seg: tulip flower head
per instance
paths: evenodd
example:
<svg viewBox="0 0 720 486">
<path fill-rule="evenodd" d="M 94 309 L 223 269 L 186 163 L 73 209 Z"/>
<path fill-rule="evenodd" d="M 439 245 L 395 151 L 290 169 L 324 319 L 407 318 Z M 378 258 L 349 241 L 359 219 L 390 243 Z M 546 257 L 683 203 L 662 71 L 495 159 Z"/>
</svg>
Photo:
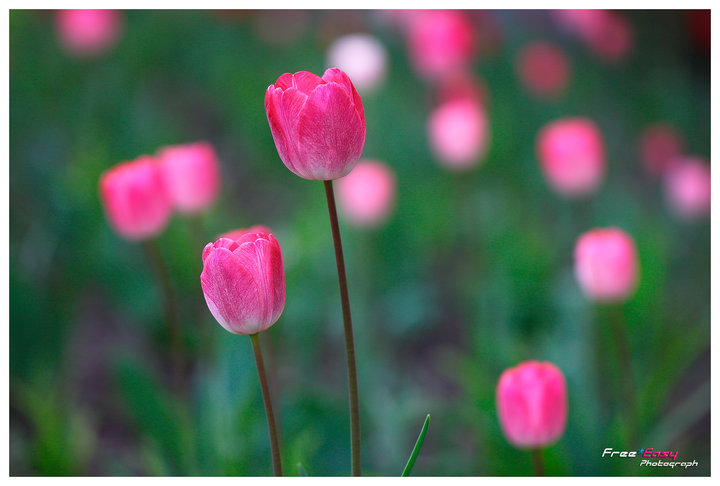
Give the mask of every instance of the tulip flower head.
<svg viewBox="0 0 720 486">
<path fill-rule="evenodd" d="M 675 214 L 682 219 L 691 220 L 710 214 L 711 206 L 711 179 L 710 166 L 703 159 L 694 157 L 683 157 L 677 159 L 665 174 L 665 191 L 668 202 Z"/>
<path fill-rule="evenodd" d="M 627 57 L 632 47 L 633 41 L 633 28 L 626 18 L 619 13 L 607 10 L 577 9 L 575 10 L 556 10 L 551 12 L 559 23 L 567 30 L 578 36 L 598 57 L 607 61 L 620 61 Z"/>
<path fill-rule="evenodd" d="M 279 242 L 269 233 L 246 233 L 236 239 L 220 238 L 215 242 L 207 245 L 202 253 L 203 267 L 201 275 L 201 285 L 209 310 L 222 327 L 233 334 L 253 334 L 266 330 L 278 320 L 283 310 L 285 302 L 285 286 L 282 256 Z"/>
<path fill-rule="evenodd" d="M 507 370 L 501 375 L 496 392 L 496 401 L 500 425 L 507 440 L 517 448 L 538 448 L 552 444 L 562 436 L 566 426 L 568 411 L 567 389 L 563 373 L 554 365 L 548 362 L 528 361 Z"/>
<path fill-rule="evenodd" d="M 451 169 L 458 170 L 467 169 L 479 163 L 486 152 L 489 135 L 489 130 L 487 117 L 484 107 L 471 97 L 461 97 L 442 104 L 432 112 L 428 121 L 428 134 L 432 149 L 440 163 Z"/>
<path fill-rule="evenodd" d="M 166 190 L 159 167 L 155 159 L 149 156 L 143 156 L 133 161 L 122 163 L 103 173 L 100 179 L 100 195 L 108 221 L 115 231 L 128 240 L 143 240 L 156 236 L 162 232 L 171 216 L 172 208 L 171 200 Z"/>
<path fill-rule="evenodd" d="M 158 157 L 165 185 L 176 209 L 182 213 L 193 214 L 200 212 L 208 208 L 215 200 L 217 196 L 220 182 L 219 168 L 216 154 L 212 146 L 205 142 L 167 147 L 159 152 Z"/>
<path fill-rule="evenodd" d="M 336 66 L 347 74 L 352 80 L 357 90 L 364 93 L 373 91 L 384 79 L 387 67 L 387 54 L 383 45 L 373 36 L 366 34 L 351 34 L 339 38 L 333 42 L 328 51 L 327 62 L 329 66 Z"/>
<path fill-rule="evenodd" d="M 653 175 L 660 175 L 683 153 L 684 147 L 684 143 L 680 134 L 671 126 L 659 123 L 646 128 L 642 135 L 639 146 L 640 158 L 647 172 Z"/>
<path fill-rule="evenodd" d="M 549 123 L 540 131 L 537 141 L 537 152 L 545 178 L 552 188 L 562 195 L 569 197 L 576 197 L 588 195 L 596 190 L 603 178 L 605 169 L 604 145 L 601 133 L 595 124 L 587 118 L 566 118 Z"/>
<path fill-rule="evenodd" d="M 581 288 L 589 299 L 599 302 L 617 302 L 626 300 L 633 294 L 637 286 L 639 274 L 639 267 L 636 249 L 633 239 L 625 232 L 617 228 L 595 229 L 583 234 L 577 241 L 574 254 L 575 262 L 575 274 Z"/>
<path fill-rule="evenodd" d="M 376 226 L 385 221 L 393 207 L 396 189 L 396 182 L 395 175 L 389 167 L 380 161 L 364 159 L 360 161 L 352 172 L 337 182 L 338 202 L 343 213 L 350 222 L 358 226 L 365 227 Z"/>
<path fill-rule="evenodd" d="M 535 42 L 524 48 L 518 55 L 516 66 L 521 81 L 530 92 L 540 97 L 551 98 L 559 95 L 566 89 L 570 75 L 569 63 L 565 53 L 551 44 L 543 42 Z"/>
<path fill-rule="evenodd" d="M 56 27 L 59 40 L 63 48 L 69 53 L 81 57 L 90 57 L 107 51 L 116 43 L 122 29 L 122 15 L 115 10 L 89 9 L 87 10 L 60 10 L 56 12 Z"/>
<path fill-rule="evenodd" d="M 322 77 L 308 72 L 285 73 L 266 90 L 265 105 L 267 116 L 278 153 L 284 164 L 294 173 L 302 178 L 314 180 L 333 180 L 348 175 L 359 159 L 363 149 L 366 135 L 365 117 L 362 102 L 349 77 L 340 69 L 332 68 L 325 71 Z"/>
</svg>

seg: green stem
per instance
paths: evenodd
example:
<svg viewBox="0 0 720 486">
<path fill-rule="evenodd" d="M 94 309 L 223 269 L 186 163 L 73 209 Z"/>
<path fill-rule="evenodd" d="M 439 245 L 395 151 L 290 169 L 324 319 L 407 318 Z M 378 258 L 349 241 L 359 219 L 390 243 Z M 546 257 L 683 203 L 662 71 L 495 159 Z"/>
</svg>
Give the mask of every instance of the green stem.
<svg viewBox="0 0 720 486">
<path fill-rule="evenodd" d="M 144 247 L 156 275 L 163 298 L 164 311 L 168 338 L 171 348 L 171 352 L 173 384 L 177 389 L 181 389 L 183 385 L 183 371 L 185 358 L 182 343 L 182 333 L 178 317 L 177 308 L 177 300 L 167 268 L 160 251 L 156 240 L 145 240 Z"/>
<path fill-rule="evenodd" d="M 410 474 L 424 442 L 426 434 L 428 429 L 430 418 L 430 414 L 428 414 L 425 420 L 410 456 L 401 476 L 402 477 L 408 477 Z"/>
<path fill-rule="evenodd" d="M 345 266 L 334 195 L 332 181 L 323 181 L 326 195 L 335 252 L 344 324 L 348 374 L 349 399 L 351 430 L 351 467 L 353 476 L 361 476 L 360 423 L 357 377 L 354 342 Z"/>
<path fill-rule="evenodd" d="M 541 450 L 540 448 L 536 448 L 531 451 L 534 472 L 536 476 L 540 477 L 545 475 Z"/>
<path fill-rule="evenodd" d="M 275 476 L 282 476 L 282 466 L 277 435 L 277 431 L 270 393 L 260 346 L 258 334 L 250 334 L 251 340 L 259 376 L 267 420 L 271 446 L 273 468 Z"/>
</svg>

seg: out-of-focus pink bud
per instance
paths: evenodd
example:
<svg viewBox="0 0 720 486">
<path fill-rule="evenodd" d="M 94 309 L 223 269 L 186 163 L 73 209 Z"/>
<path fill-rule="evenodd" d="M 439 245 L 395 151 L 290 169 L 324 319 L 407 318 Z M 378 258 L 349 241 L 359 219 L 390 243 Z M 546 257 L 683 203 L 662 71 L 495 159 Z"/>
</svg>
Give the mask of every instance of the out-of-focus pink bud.
<svg viewBox="0 0 720 486">
<path fill-rule="evenodd" d="M 701 158 L 693 157 L 684 157 L 675 160 L 665 174 L 665 191 L 668 202 L 675 214 L 683 219 L 692 220 L 709 214 L 711 207 L 711 174 L 709 164 Z"/>
<path fill-rule="evenodd" d="M 581 288 L 589 299 L 600 302 L 615 302 L 627 300 L 634 292 L 638 281 L 639 267 L 635 244 L 632 238 L 625 232 L 617 228 L 608 228 L 604 229 L 594 229 L 583 234 L 578 240 L 575 247 L 575 274 Z"/>
<path fill-rule="evenodd" d="M 581 38 L 590 49 L 600 58 L 610 61 L 619 61 L 627 57 L 632 47 L 633 39 L 633 33 L 632 26 L 624 16 L 616 12 L 605 10 L 586 10 L 561 10 L 553 11 L 553 14 L 561 25 Z"/>
<path fill-rule="evenodd" d="M 679 157 L 684 151 L 684 143 L 679 133 L 672 127 L 666 124 L 658 123 L 647 128 L 642 134 L 639 146 L 640 158 L 646 170 L 653 175 L 659 175 L 665 171 L 675 159 Z"/>
<path fill-rule="evenodd" d="M 327 51 L 327 65 L 336 66 L 347 74 L 358 91 L 364 93 L 373 91 L 385 78 L 387 63 L 387 54 L 383 45 L 374 37 L 368 34 L 351 34 L 336 39 Z"/>
<path fill-rule="evenodd" d="M 215 200 L 218 193 L 220 181 L 219 167 L 215 151 L 210 143 L 204 142 L 166 147 L 159 152 L 158 158 L 166 188 L 177 210 L 183 213 L 190 214 L 201 212 L 210 206 Z"/>
<path fill-rule="evenodd" d="M 471 24 L 463 12 L 459 11 L 429 10 L 418 12 L 410 18 L 408 38 L 411 61 L 415 69 L 420 75 L 429 79 L 437 79 L 466 67 L 474 53 L 475 47 L 475 35 Z"/>
<path fill-rule="evenodd" d="M 527 46 L 520 51 L 516 61 L 516 68 L 523 85 L 532 93 L 541 97 L 554 97 L 565 91 L 570 77 L 570 69 L 566 55 L 559 49 L 551 44 L 543 42 L 536 42 Z"/>
<path fill-rule="evenodd" d="M 549 123 L 540 131 L 537 141 L 537 153 L 545 177 L 548 182 L 558 193 L 570 197 L 584 196 L 594 192 L 599 185 L 604 175 L 605 165 L 604 145 L 601 133 L 595 124 L 591 120 L 583 118 L 566 118 Z"/>
<path fill-rule="evenodd" d="M 439 161 L 448 168 L 461 170 L 469 168 L 479 163 L 486 152 L 489 139 L 489 129 L 487 115 L 484 108 L 475 100 L 469 97 L 456 99 L 443 103 L 432 112 L 428 121 L 428 133 L 432 149 Z"/>
<path fill-rule="evenodd" d="M 283 310 L 285 302 L 285 285 L 283 264 L 281 251 L 278 241 L 269 233 L 246 233 L 236 239 L 221 238 L 205 247 L 202 254 L 203 268 L 201 275 L 201 285 L 209 310 L 221 326 L 233 334 L 255 334 L 268 328 L 278 320 Z"/>
<path fill-rule="evenodd" d="M 351 173 L 337 182 L 338 201 L 344 216 L 352 223 L 358 226 L 372 227 L 378 225 L 386 220 L 393 207 L 396 189 L 396 178 L 392 170 L 381 161 L 365 159 L 360 161 Z"/>
<path fill-rule="evenodd" d="M 272 231 L 268 227 L 261 225 L 256 225 L 249 228 L 244 228 L 230 231 L 219 236 L 218 239 L 223 238 L 234 240 L 237 240 L 246 234 L 251 233 L 257 233 L 272 234 Z"/>
<path fill-rule="evenodd" d="M 112 10 L 90 9 L 86 10 L 60 10 L 56 12 L 56 27 L 61 45 L 67 52 L 82 57 L 88 57 L 105 52 L 116 44 L 123 26 L 123 19 L 119 12 Z"/>
<path fill-rule="evenodd" d="M 272 134 L 281 160 L 291 171 L 302 178 L 314 180 L 333 180 L 347 175 L 357 163 L 363 150 L 366 134 L 364 111 L 360 97 L 348 76 L 340 68 L 327 69 L 322 78 L 309 72 L 285 73 L 272 85 L 267 88 L 265 99 L 265 107 Z"/>
<path fill-rule="evenodd" d="M 129 240 L 141 240 L 156 236 L 161 233 L 168 221 L 172 211 L 172 204 L 163 182 L 159 167 L 155 159 L 149 156 L 143 156 L 135 160 L 119 164 L 102 174 L 100 180 L 100 194 L 107 218 L 110 224 L 117 233 Z"/>
<path fill-rule="evenodd" d="M 558 440 L 564 432 L 567 423 L 568 407 L 567 388 L 563 373 L 554 365 L 548 362 L 527 361 L 513 368 L 507 369 L 501 376 L 495 393 L 500 425 L 507 440 L 517 448 L 537 448 L 549 445 Z"/>
</svg>

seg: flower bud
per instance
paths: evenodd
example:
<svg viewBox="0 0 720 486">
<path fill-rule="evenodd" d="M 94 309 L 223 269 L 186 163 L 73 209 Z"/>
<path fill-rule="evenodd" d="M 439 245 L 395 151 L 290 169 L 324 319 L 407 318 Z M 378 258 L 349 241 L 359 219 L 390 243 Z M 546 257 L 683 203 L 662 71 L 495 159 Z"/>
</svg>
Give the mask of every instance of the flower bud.
<svg viewBox="0 0 720 486">
<path fill-rule="evenodd" d="M 90 57 L 109 50 L 116 42 L 122 29 L 122 18 L 120 13 L 113 10 L 90 9 L 86 10 L 60 10 L 56 12 L 56 28 L 60 43 L 67 52 L 82 57 Z"/>
<path fill-rule="evenodd" d="M 387 54 L 383 45 L 373 36 L 366 34 L 351 34 L 336 39 L 330 47 L 327 56 L 327 65 L 336 66 L 349 76 L 358 91 L 364 93 L 373 91 L 384 79 L 387 66 Z"/>
<path fill-rule="evenodd" d="M 500 425 L 507 440 L 517 448 L 537 448 L 549 445 L 558 440 L 564 432 L 566 426 L 568 411 L 567 389 L 564 375 L 556 366 L 548 362 L 527 361 L 513 368 L 507 369 L 501 376 L 495 393 Z"/>
<path fill-rule="evenodd" d="M 711 176 L 709 164 L 700 158 L 692 157 L 683 157 L 675 160 L 670 168 L 665 174 L 665 191 L 667 200 L 675 214 L 682 219 L 691 220 L 710 214 L 711 205 Z"/>
<path fill-rule="evenodd" d="M 549 123 L 540 131 L 537 141 L 537 153 L 545 177 L 550 186 L 562 195 L 569 197 L 575 197 L 587 195 L 595 191 L 604 176 L 605 166 L 604 144 L 601 133 L 597 127 L 591 120 L 583 118 L 566 118 Z"/>
<path fill-rule="evenodd" d="M 462 97 L 443 103 L 432 112 L 428 121 L 428 134 L 432 150 L 440 162 L 447 167 L 453 169 L 466 169 L 479 163 L 486 152 L 489 135 L 489 130 L 487 117 L 484 107 L 471 97 Z"/>
<path fill-rule="evenodd" d="M 165 185 L 176 209 L 182 213 L 191 214 L 200 212 L 208 208 L 215 200 L 218 193 L 220 180 L 218 163 L 216 154 L 212 146 L 204 141 L 196 143 L 166 147 L 159 152 L 158 158 Z"/>
<path fill-rule="evenodd" d="M 600 302 L 614 302 L 626 300 L 634 293 L 638 281 L 639 267 L 635 244 L 632 238 L 625 232 L 617 228 L 595 229 L 582 234 L 575 245 L 575 274 L 582 290 L 589 299 Z"/>
<path fill-rule="evenodd" d="M 159 167 L 154 158 L 147 156 L 143 156 L 133 161 L 122 163 L 110 169 L 102 174 L 100 180 L 100 194 L 107 218 L 110 224 L 117 233 L 129 240 L 142 240 L 156 236 L 161 233 L 170 218 L 172 210 L 172 204 L 163 182 Z"/>
<path fill-rule="evenodd" d="M 393 171 L 386 165 L 381 162 L 374 160 L 365 159 L 360 161 L 352 172 L 346 176 L 338 180 L 337 185 L 338 202 L 343 215 L 352 223 L 358 226 L 370 227 L 378 225 L 386 220 L 389 215 L 394 203 L 396 187 L 396 180 Z"/>
<path fill-rule="evenodd" d="M 363 150 L 366 133 L 364 111 L 360 97 L 346 74 L 337 68 L 325 70 L 322 78 L 308 72 L 286 73 L 267 89 L 265 99 L 266 113 L 278 153 L 284 164 L 294 173 L 302 178 L 314 180 L 333 180 L 347 175 L 357 163 Z"/>
<path fill-rule="evenodd" d="M 231 333 L 240 334 L 255 334 L 268 328 L 278 320 L 283 310 L 285 302 L 285 286 L 282 256 L 280 247 L 276 239 L 269 233 L 246 233 L 235 240 L 221 237 L 216 242 L 208 244 L 202 252 L 203 268 L 201 275 L 201 285 L 209 310 L 221 326 Z"/>
</svg>

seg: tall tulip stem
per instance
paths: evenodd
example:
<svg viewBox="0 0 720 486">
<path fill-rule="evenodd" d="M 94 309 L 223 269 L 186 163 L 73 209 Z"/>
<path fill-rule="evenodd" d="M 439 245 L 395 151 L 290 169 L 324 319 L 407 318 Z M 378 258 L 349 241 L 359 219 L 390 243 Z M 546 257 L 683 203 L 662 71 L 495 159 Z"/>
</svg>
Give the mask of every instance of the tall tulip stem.
<svg viewBox="0 0 720 486">
<path fill-rule="evenodd" d="M 144 247 L 150 261 L 154 269 L 163 298 L 164 311 L 168 337 L 171 349 L 173 383 L 178 389 L 182 387 L 182 379 L 184 363 L 184 355 L 182 343 L 182 334 L 177 311 L 177 300 L 167 268 L 157 244 L 156 240 L 148 240 L 144 242 Z"/>
<path fill-rule="evenodd" d="M 332 181 L 324 181 L 324 184 L 328 207 L 337 267 L 344 326 L 348 374 L 349 400 L 351 428 L 351 467 L 353 476 L 361 476 L 361 454 L 359 406 L 356 364 L 352 323 L 342 245 L 339 228 Z"/>
<path fill-rule="evenodd" d="M 531 451 L 534 472 L 536 476 L 540 477 L 545 475 L 541 449 L 540 448 L 536 448 Z"/>
<path fill-rule="evenodd" d="M 270 439 L 273 468 L 275 476 L 283 476 L 281 460 L 275 420 L 270 393 L 260 346 L 258 333 L 250 335 L 260 382 L 266 414 Z"/>
</svg>

